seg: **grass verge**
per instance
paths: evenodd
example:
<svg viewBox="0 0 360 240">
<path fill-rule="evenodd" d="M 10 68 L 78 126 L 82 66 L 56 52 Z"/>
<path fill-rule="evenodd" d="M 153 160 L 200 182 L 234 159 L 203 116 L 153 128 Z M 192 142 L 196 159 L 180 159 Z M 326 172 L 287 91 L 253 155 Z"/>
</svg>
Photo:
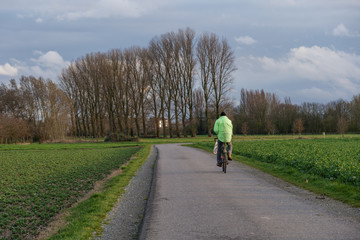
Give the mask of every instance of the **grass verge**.
<svg viewBox="0 0 360 240">
<path fill-rule="evenodd" d="M 94 194 L 88 199 L 80 203 L 75 207 L 67 210 L 69 215 L 66 219 L 67 223 L 65 227 L 59 230 L 57 234 L 49 238 L 50 240 L 61 239 L 88 239 L 92 237 L 94 233 L 100 233 L 102 230 L 102 223 L 105 218 L 107 213 L 112 209 L 121 194 L 125 193 L 125 188 L 138 170 L 146 160 L 150 152 L 151 144 L 145 144 L 142 149 L 137 152 L 132 158 L 127 165 L 122 167 L 122 174 L 112 178 L 106 183 L 103 192 Z"/>
<path fill-rule="evenodd" d="M 322 195 L 341 201 L 350 205 L 354 207 L 360 207 L 360 190 L 359 186 L 355 186 L 343 183 L 339 181 L 331 181 L 315 175 L 304 173 L 292 167 L 286 166 L 280 166 L 265 162 L 260 161 L 255 159 L 233 154 L 233 158 L 238 161 L 247 165 L 255 168 L 279 178 L 299 187 L 303 188 L 318 194 Z M 212 148 L 202 145 L 196 144 L 196 143 L 189 146 L 202 149 L 212 153 Z"/>
</svg>

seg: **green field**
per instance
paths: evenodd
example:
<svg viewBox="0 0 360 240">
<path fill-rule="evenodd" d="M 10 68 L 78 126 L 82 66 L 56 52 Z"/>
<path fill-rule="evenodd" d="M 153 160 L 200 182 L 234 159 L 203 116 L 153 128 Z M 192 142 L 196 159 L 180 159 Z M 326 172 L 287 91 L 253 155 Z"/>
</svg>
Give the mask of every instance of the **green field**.
<svg viewBox="0 0 360 240">
<path fill-rule="evenodd" d="M 360 185 L 360 143 L 358 139 L 347 139 L 341 140 L 329 139 L 318 139 L 316 140 L 303 140 L 281 141 L 263 141 L 259 143 L 250 142 L 234 143 L 235 149 L 234 153 L 237 154 L 254 158 L 278 165 L 294 167 L 300 171 L 316 175 L 331 180 L 339 180 L 342 182 L 355 185 Z"/>
<path fill-rule="evenodd" d="M 31 239 L 38 234 L 39 229 L 47 225 L 57 213 L 64 209 L 69 207 L 76 202 L 90 190 L 94 187 L 95 182 L 102 179 L 109 174 L 111 170 L 117 169 L 124 163 L 130 159 L 130 157 L 140 149 L 139 147 L 124 147 L 123 145 L 115 144 L 94 143 L 92 144 L 50 144 L 38 145 L 34 144 L 25 146 L 11 145 L 1 145 L 0 154 L 0 239 Z"/>
<path fill-rule="evenodd" d="M 316 139 L 303 140 L 299 139 L 297 140 L 279 140 L 257 141 L 242 141 L 233 143 L 233 153 L 239 155 L 248 157 L 276 165 L 283 166 L 289 166 L 297 169 L 305 173 L 313 174 L 331 180 L 339 180 L 345 183 L 356 185 L 360 185 L 360 143 L 359 139 Z M 206 143 L 199 144 L 210 147 L 214 144 Z"/>
</svg>

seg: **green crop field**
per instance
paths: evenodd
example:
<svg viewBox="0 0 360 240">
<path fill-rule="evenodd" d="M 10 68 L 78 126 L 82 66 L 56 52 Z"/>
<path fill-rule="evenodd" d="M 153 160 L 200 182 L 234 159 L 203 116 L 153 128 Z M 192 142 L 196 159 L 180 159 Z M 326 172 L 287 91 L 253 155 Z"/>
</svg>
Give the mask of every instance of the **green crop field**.
<svg viewBox="0 0 360 240">
<path fill-rule="evenodd" d="M 293 167 L 301 171 L 312 174 L 317 175 L 330 180 L 339 180 L 343 182 L 355 185 L 360 185 L 360 141 L 356 139 L 337 140 L 333 139 L 319 139 L 315 140 L 303 140 L 281 141 L 244 142 L 234 144 L 235 153 L 245 156 L 251 157 L 274 164 Z"/>
<path fill-rule="evenodd" d="M 289 166 L 297 169 L 305 173 L 313 174 L 331 180 L 339 180 L 342 182 L 354 185 L 360 185 L 360 139 L 347 139 L 300 139 L 290 140 L 242 141 L 233 143 L 233 153 L 239 155 L 248 157 L 276 165 L 283 166 Z M 212 147 L 213 143 L 199 143 L 202 145 Z"/>
<path fill-rule="evenodd" d="M 124 145 L 114 144 L 96 143 L 88 144 L 50 144 L 38 145 L 34 144 L 25 146 L 11 145 L 0 145 L 0 239 L 33 239 L 38 233 L 39 229 L 47 225 L 57 213 L 64 209 L 69 207 L 76 202 L 90 190 L 94 187 L 95 182 L 102 179 L 113 170 L 118 168 L 140 149 L 139 147 L 124 147 Z"/>
</svg>

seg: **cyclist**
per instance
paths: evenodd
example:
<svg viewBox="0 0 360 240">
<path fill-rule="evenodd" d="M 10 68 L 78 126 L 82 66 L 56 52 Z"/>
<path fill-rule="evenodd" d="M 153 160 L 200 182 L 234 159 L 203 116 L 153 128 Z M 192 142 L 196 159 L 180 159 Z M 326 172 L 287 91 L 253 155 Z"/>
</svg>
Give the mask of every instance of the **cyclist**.
<svg viewBox="0 0 360 240">
<path fill-rule="evenodd" d="M 217 162 L 217 166 L 222 167 L 221 155 L 221 151 L 220 150 L 223 144 L 227 143 L 227 146 L 228 160 L 232 161 L 232 155 L 231 157 L 232 151 L 232 146 L 231 141 L 233 133 L 233 126 L 231 120 L 227 117 L 225 112 L 220 113 L 220 118 L 217 119 L 214 126 L 214 131 L 218 136 L 218 141 Z"/>
</svg>

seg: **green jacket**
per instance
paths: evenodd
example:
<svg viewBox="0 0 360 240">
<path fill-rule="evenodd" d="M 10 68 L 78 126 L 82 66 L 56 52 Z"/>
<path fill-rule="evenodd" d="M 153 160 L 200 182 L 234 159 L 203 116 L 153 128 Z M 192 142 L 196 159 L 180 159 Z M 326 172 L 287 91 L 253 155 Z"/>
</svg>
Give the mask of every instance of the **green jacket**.
<svg viewBox="0 0 360 240">
<path fill-rule="evenodd" d="M 221 116 L 220 118 L 216 120 L 214 127 L 214 132 L 218 135 L 218 139 L 222 142 L 231 142 L 233 131 L 233 126 L 231 120 L 226 116 Z"/>
</svg>

